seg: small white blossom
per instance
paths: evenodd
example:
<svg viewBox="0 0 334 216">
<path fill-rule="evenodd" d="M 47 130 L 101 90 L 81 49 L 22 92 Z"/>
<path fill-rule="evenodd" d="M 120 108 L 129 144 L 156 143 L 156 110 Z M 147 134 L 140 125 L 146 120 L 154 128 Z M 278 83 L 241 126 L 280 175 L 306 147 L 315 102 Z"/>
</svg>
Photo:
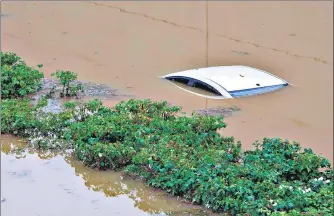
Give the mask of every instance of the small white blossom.
<svg viewBox="0 0 334 216">
<path fill-rule="evenodd" d="M 309 187 L 307 190 L 306 188 L 306 193 L 310 192 L 311 190 Z"/>
<path fill-rule="evenodd" d="M 323 177 L 321 177 L 317 180 L 319 181 L 323 181 Z"/>
<path fill-rule="evenodd" d="M 273 203 L 273 200 L 270 199 L 270 203 Z"/>
<path fill-rule="evenodd" d="M 101 157 L 102 157 L 102 153 L 99 153 L 98 156 Z"/>
<path fill-rule="evenodd" d="M 330 183 L 330 180 L 326 180 L 325 182 L 324 180 L 324 184 L 326 184 Z"/>
<path fill-rule="evenodd" d="M 85 114 L 88 115 L 92 115 L 93 113 L 91 111 L 87 110 L 85 110 Z"/>
<path fill-rule="evenodd" d="M 289 188 L 292 192 L 293 188 L 291 185 Z"/>
<path fill-rule="evenodd" d="M 276 206 L 277 204 L 278 203 L 274 203 L 273 206 Z"/>
</svg>

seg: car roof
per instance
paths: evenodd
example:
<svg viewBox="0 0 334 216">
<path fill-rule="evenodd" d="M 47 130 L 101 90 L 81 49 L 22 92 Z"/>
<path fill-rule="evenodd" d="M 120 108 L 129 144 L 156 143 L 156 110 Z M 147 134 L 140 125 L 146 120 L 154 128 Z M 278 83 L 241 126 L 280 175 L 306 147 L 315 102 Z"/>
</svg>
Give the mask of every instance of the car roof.
<svg viewBox="0 0 334 216">
<path fill-rule="evenodd" d="M 183 71 L 166 75 L 165 78 L 171 76 L 175 77 L 179 76 L 193 78 L 205 82 L 209 84 L 213 82 L 221 86 L 227 91 L 232 91 L 249 89 L 261 87 L 266 87 L 270 86 L 288 84 L 285 80 L 279 78 L 269 73 L 262 70 L 257 69 L 246 66 L 217 66 L 219 67 L 214 67 L 195 69 Z"/>
</svg>

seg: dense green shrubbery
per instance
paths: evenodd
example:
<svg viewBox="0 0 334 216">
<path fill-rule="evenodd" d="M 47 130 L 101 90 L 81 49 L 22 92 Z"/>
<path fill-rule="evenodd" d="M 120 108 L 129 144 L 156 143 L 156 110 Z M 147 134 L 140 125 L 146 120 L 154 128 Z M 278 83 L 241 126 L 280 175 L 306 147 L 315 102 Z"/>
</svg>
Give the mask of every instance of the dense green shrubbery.
<svg viewBox="0 0 334 216">
<path fill-rule="evenodd" d="M 1 107 L 1 133 L 6 134 L 12 134 L 22 136 L 26 135 L 25 134 L 24 132 L 29 128 L 31 128 L 35 126 L 36 119 L 35 114 L 35 109 L 29 105 L 29 100 L 22 100 L 14 99 L 10 100 L 6 99 L 8 100 L 2 100 Z"/>
<path fill-rule="evenodd" d="M 7 127 L 2 127 L 2 132 L 18 134 L 25 137 L 33 129 L 40 131 L 40 135 L 49 136 L 51 132 L 56 137 L 75 142 L 74 151 L 77 158 L 93 168 L 106 169 L 118 169 L 125 168 L 129 175 L 139 176 L 146 180 L 150 186 L 164 189 L 174 195 L 183 197 L 197 204 L 202 204 L 211 209 L 236 214 L 248 213 L 252 215 L 269 215 L 284 212 L 290 215 L 298 215 L 302 212 L 307 212 L 313 215 L 322 212 L 328 214 L 333 210 L 333 171 L 319 172 L 320 167 L 330 167 L 330 163 L 324 158 L 315 154 L 309 148 L 302 151 L 299 143 L 292 143 L 278 139 L 264 139 L 262 143 L 255 143 L 255 149 L 251 151 L 241 152 L 241 143 L 235 143 L 232 137 L 221 137 L 215 130 L 226 126 L 220 117 L 214 117 L 193 115 L 192 117 L 176 117 L 179 107 L 168 107 L 166 102 L 154 102 L 147 100 L 131 100 L 118 104 L 114 109 L 105 107 L 97 99 L 81 105 L 72 102 L 66 103 L 66 110 L 59 114 L 49 114 L 39 117 L 35 108 L 28 105 L 27 101 L 7 100 L 2 104 L 3 121 Z M 39 142 L 37 147 L 49 147 L 47 143 L 42 146 Z"/>
<path fill-rule="evenodd" d="M 31 67 L 27 66 L 25 62 L 19 57 L 13 53 L 1 53 L 1 99 L 11 98 L 22 97 L 29 95 L 27 94 L 36 93 L 42 86 L 42 80 L 44 76 L 41 72 Z"/>
<path fill-rule="evenodd" d="M 19 62 L 24 63 L 24 61 L 18 56 L 14 53 L 8 52 L 6 52 L 2 53 L 1 51 L 1 65 L 10 65 L 8 66 L 14 65 L 14 64 Z"/>
<path fill-rule="evenodd" d="M 196 204 L 200 204 L 219 212 L 227 212 L 233 215 L 298 215 L 305 213 L 312 215 L 321 214 L 330 215 L 333 210 L 333 171 L 328 160 L 314 153 L 309 149 L 302 150 L 298 143 L 285 141 L 278 139 L 264 139 L 262 143 L 256 142 L 254 150 L 242 152 L 240 142 L 236 143 L 232 137 L 222 137 L 216 131 L 226 126 L 221 117 L 193 115 L 189 117 L 179 115 L 180 107 L 169 107 L 166 102 L 153 102 L 149 100 L 130 100 L 126 102 L 122 102 L 113 108 L 104 107 L 99 99 L 81 104 L 74 102 L 66 102 L 64 111 L 58 114 L 44 113 L 39 109 L 47 103 L 43 97 L 36 107 L 30 106 L 29 101 L 19 99 L 3 100 L 1 107 L 2 126 L 1 133 L 9 133 L 30 138 L 37 148 L 55 148 L 64 147 L 63 143 L 68 143 L 65 148 L 72 147 L 77 158 L 92 168 L 117 170 L 124 169 L 128 175 L 144 178 L 150 186 L 163 189 L 174 195 L 183 197 Z M 320 167 L 329 169 L 324 172 L 319 172 Z"/>
</svg>

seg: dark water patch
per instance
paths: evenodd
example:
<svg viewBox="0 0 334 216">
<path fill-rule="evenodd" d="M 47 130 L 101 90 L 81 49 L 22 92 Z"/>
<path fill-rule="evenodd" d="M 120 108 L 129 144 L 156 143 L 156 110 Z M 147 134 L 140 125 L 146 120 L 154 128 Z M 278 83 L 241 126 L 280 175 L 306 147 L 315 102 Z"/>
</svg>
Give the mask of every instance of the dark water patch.
<svg viewBox="0 0 334 216">
<path fill-rule="evenodd" d="M 0 13 L 2 19 L 3 18 L 7 18 L 12 16 L 12 14 L 8 13 Z"/>
</svg>

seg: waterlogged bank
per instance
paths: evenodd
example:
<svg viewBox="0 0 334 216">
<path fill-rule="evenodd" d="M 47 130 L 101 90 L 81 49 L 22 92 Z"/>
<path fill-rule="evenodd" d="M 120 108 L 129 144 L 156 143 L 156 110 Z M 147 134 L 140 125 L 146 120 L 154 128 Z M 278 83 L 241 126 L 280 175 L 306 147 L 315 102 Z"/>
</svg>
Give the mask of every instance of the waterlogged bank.
<svg viewBox="0 0 334 216">
<path fill-rule="evenodd" d="M 167 102 L 158 102 L 134 100 L 119 103 L 113 108 L 104 107 L 98 100 L 75 106 L 71 103 L 66 105 L 66 109 L 61 113 L 38 117 L 34 107 L 29 107 L 26 102 L 15 101 L 5 101 L 2 107 L 6 128 L 2 131 L 30 137 L 37 135 L 37 139 L 32 138 L 35 148 L 67 148 L 68 142 L 74 149 L 74 155 L 86 165 L 92 168 L 102 170 L 116 170 L 125 169 L 127 175 L 137 177 L 146 181 L 149 186 L 165 190 L 170 194 L 181 197 L 195 204 L 199 204 L 218 212 L 227 212 L 232 214 L 247 213 L 265 215 L 294 214 L 307 213 L 311 214 L 332 212 L 332 196 L 333 174 L 328 160 L 313 153 L 311 149 L 302 149 L 298 143 L 275 139 L 265 139 L 260 143 L 255 143 L 255 147 L 252 151 L 241 152 L 241 143 L 235 143 L 233 137 L 221 137 L 216 131 L 226 126 L 220 117 L 194 115 L 190 117 L 175 116 L 181 108 L 167 106 Z M 328 168 L 324 173 L 319 168 Z"/>
<path fill-rule="evenodd" d="M 250 148 L 253 140 L 260 140 L 264 137 L 279 137 L 295 140 L 332 160 L 333 156 L 333 1 L 280 1 L 254 2 L 226 1 L 200 1 L 140 1 L 136 2 L 124 1 L 100 2 L 77 1 L 73 2 L 29 1 L 22 2 L 10 1 L 1 1 L 2 14 L 10 14 L 1 18 L 1 42 L 2 50 L 16 52 L 32 65 L 43 63 L 46 77 L 58 69 L 67 69 L 79 73 L 80 79 L 114 86 L 142 98 L 151 98 L 155 100 L 166 100 L 182 107 L 188 112 L 198 109 L 221 107 L 237 105 L 242 111 L 225 120 L 229 125 L 224 131 L 225 135 L 234 136 L 243 143 L 245 148 Z M 296 85 L 278 92 L 237 100 L 208 100 L 206 105 L 206 100 L 181 90 L 156 77 L 170 73 L 189 69 L 205 67 L 207 59 L 209 66 L 234 65 L 246 65 L 270 72 Z M 209 29 L 208 48 L 206 44 L 206 9 L 208 5 Z"/>
<path fill-rule="evenodd" d="M 201 211 L 200 215 L 214 215 L 200 210 L 200 207 L 187 204 L 173 197 L 167 196 L 165 192 L 148 188 L 141 182 L 125 178 L 122 172 L 104 172 L 91 169 L 85 166 L 68 155 L 60 155 L 39 151 L 29 150 L 26 143 L 13 136 L 1 135 L 1 194 L 5 201 L 1 203 L 1 215 L 19 215 L 34 216 L 38 215 L 42 216 L 77 215 L 87 216 L 96 215 L 136 215 L 140 216 L 159 215 L 186 215 L 186 212 L 192 212 L 187 215 L 194 215 Z"/>
<path fill-rule="evenodd" d="M 66 102 L 60 112 L 47 112 L 43 109 L 49 105 L 47 98 L 51 99 L 57 93 L 62 97 L 78 96 L 78 84 L 72 83 L 76 78 L 76 74 L 70 71 L 57 71 L 57 76 L 63 86 L 58 92 L 47 93 L 32 107 L 29 100 L 21 98 L 40 91 L 43 74 L 37 70 L 31 68 L 21 59 L 13 53 L 5 53 L 1 55 L 2 67 L 2 96 L 3 100 L 1 105 L 2 117 L 1 133 L 9 133 L 28 138 L 33 147 L 39 149 L 53 149 L 53 154 L 60 153 L 54 150 L 71 150 L 75 157 L 91 168 L 101 170 L 125 170 L 126 175 L 144 180 L 151 187 L 165 190 L 170 194 L 183 198 L 194 204 L 200 204 L 215 211 L 236 214 L 278 215 L 285 214 L 299 215 L 305 213 L 314 214 L 332 212 L 333 173 L 330 162 L 322 156 L 317 155 L 310 149 L 302 149 L 299 143 L 275 138 L 270 139 L 266 138 L 261 142 L 255 142 L 252 150 L 242 152 L 242 144 L 235 141 L 233 137 L 222 137 L 217 130 L 227 127 L 221 116 L 199 115 L 184 116 L 181 112 L 181 107 L 171 106 L 165 101 L 159 102 L 148 100 L 134 100 L 122 101 L 114 107 L 106 107 L 97 99 L 83 103 L 72 101 Z M 320 171 L 319 167 L 328 169 Z"/>
</svg>

